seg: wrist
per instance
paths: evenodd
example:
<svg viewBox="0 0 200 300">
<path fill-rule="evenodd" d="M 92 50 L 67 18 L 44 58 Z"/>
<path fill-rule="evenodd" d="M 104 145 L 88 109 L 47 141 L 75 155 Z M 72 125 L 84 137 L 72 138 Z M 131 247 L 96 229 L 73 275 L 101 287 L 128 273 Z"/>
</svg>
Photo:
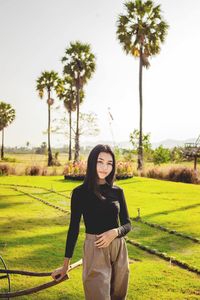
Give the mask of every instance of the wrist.
<svg viewBox="0 0 200 300">
<path fill-rule="evenodd" d="M 118 229 L 116 228 L 113 229 L 115 236 L 116 237 L 117 237 L 119 233 L 118 234 Z"/>
<path fill-rule="evenodd" d="M 68 266 L 70 262 L 70 258 L 66 257 L 65 258 L 63 263 L 63 267 Z"/>
</svg>

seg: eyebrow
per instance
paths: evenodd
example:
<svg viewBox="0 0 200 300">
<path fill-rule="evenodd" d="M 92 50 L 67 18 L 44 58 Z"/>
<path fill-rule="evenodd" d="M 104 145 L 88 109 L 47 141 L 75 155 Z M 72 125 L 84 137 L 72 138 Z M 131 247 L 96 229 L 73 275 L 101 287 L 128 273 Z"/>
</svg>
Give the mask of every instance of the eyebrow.
<svg viewBox="0 0 200 300">
<path fill-rule="evenodd" d="M 104 161 L 104 159 L 100 157 L 97 159 L 102 160 Z M 114 162 L 111 160 L 107 161 L 110 162 Z"/>
</svg>

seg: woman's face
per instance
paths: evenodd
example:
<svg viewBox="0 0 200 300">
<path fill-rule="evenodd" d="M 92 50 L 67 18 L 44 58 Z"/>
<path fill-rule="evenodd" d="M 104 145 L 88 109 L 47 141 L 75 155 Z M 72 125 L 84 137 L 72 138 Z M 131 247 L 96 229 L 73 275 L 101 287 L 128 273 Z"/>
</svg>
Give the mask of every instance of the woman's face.
<svg viewBox="0 0 200 300">
<path fill-rule="evenodd" d="M 110 153 L 102 152 L 100 152 L 97 159 L 97 174 L 99 178 L 100 179 L 104 179 L 111 173 L 113 166 L 113 161 L 112 157 Z"/>
</svg>

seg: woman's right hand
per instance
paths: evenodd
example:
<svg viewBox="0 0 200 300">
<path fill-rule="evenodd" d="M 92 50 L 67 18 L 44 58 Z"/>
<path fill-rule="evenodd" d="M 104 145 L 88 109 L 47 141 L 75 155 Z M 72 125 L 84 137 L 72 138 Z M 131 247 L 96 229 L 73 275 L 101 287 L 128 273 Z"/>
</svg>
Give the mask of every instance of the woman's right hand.
<svg viewBox="0 0 200 300">
<path fill-rule="evenodd" d="M 63 266 L 59 268 L 54 270 L 51 275 L 52 277 L 55 281 L 60 281 L 67 273 L 68 278 L 70 278 L 68 272 L 69 267 L 67 266 Z"/>
</svg>

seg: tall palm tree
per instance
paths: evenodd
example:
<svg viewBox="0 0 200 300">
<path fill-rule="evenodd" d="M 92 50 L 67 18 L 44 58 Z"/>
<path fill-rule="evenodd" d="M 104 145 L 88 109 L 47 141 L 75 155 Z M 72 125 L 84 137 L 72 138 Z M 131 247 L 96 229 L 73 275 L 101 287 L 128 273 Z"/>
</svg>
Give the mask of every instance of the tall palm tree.
<svg viewBox="0 0 200 300">
<path fill-rule="evenodd" d="M 65 54 L 62 60 L 64 65 L 63 74 L 71 76 L 73 78 L 76 89 L 76 105 L 77 111 L 76 124 L 75 147 L 75 152 L 74 161 L 79 161 L 79 153 L 80 149 L 79 142 L 79 113 L 80 97 L 81 91 L 83 87 L 88 81 L 92 76 L 94 72 L 96 67 L 94 54 L 91 52 L 91 48 L 89 44 L 84 44 L 78 41 L 74 42 L 71 42 L 69 47 L 65 50 Z"/>
<path fill-rule="evenodd" d="M 153 1 L 149 0 L 145 1 L 139 0 L 129 1 L 125 4 L 126 14 L 120 15 L 118 19 L 117 30 L 117 36 L 119 41 L 122 45 L 125 52 L 134 56 L 139 58 L 139 95 L 140 113 L 139 132 L 138 165 L 137 169 L 140 173 L 143 168 L 143 156 L 142 133 L 142 126 L 143 122 L 142 118 L 143 112 L 142 81 L 142 73 L 143 67 L 149 68 L 150 64 L 149 61 L 149 57 L 158 54 L 160 51 L 160 44 L 164 42 L 167 33 L 168 25 L 162 18 L 161 13 L 160 5 L 154 5 Z"/>
<path fill-rule="evenodd" d="M 64 107 L 65 107 L 69 115 L 69 161 L 72 160 L 72 135 L 72 112 L 76 111 L 76 87 L 75 87 L 73 78 L 69 76 L 64 76 L 64 78 L 62 79 L 60 79 L 60 83 L 59 88 L 57 91 L 57 96 L 58 94 L 59 99 L 63 100 Z M 84 96 L 83 90 L 81 90 L 80 97 L 80 104 L 82 103 Z"/>
<path fill-rule="evenodd" d="M 53 165 L 53 158 L 51 148 L 50 137 L 50 133 L 51 113 L 51 106 L 53 105 L 54 101 L 51 97 L 51 92 L 54 90 L 58 89 L 58 79 L 59 81 L 58 73 L 54 71 L 49 71 L 51 72 L 46 71 L 45 70 L 37 80 L 36 90 L 39 92 L 39 97 L 42 99 L 44 95 L 44 92 L 46 89 L 48 98 L 47 97 L 48 111 L 48 166 L 49 166 Z"/>
<path fill-rule="evenodd" d="M 2 139 L 1 154 L 1 158 L 3 161 L 4 157 L 4 128 L 6 127 L 14 121 L 15 117 L 15 109 L 12 108 L 11 105 L 4 102 L 0 102 L 0 131 L 2 131 Z"/>
</svg>

